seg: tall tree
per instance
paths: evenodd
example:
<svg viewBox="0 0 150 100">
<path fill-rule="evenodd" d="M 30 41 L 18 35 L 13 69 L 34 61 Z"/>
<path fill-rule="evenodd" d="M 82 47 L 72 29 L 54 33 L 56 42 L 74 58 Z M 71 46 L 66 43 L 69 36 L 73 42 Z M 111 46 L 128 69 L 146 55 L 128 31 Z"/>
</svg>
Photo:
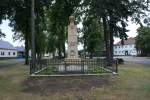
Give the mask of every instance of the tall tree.
<svg viewBox="0 0 150 100">
<path fill-rule="evenodd" d="M 127 33 L 126 35 L 127 30 L 126 28 L 127 26 L 126 20 L 127 22 L 128 18 L 128 17 L 132 16 L 134 20 L 135 18 L 137 23 L 139 20 L 138 16 L 144 14 L 144 12 L 142 12 L 148 8 L 146 7 L 145 2 L 147 1 L 143 0 L 139 1 L 133 0 L 132 1 L 128 0 L 93 0 L 85 0 L 83 4 L 85 4 L 89 9 L 92 15 L 99 16 L 100 19 L 102 19 L 104 31 L 104 37 L 106 49 L 106 56 L 109 63 L 108 63 L 111 67 L 113 60 L 113 36 L 121 37 L 119 38 L 122 40 L 122 44 L 124 40 L 127 39 Z"/>
<path fill-rule="evenodd" d="M 137 33 L 138 31 L 138 36 L 136 38 L 136 47 L 138 52 L 140 52 L 140 55 L 143 56 L 150 56 L 150 45 L 148 41 L 150 41 L 150 27 L 143 27 L 145 26 L 138 28 Z"/>
<path fill-rule="evenodd" d="M 31 0 L 23 0 L 23 1 L 21 0 L 21 2 L 18 1 L 15 1 L 11 3 L 10 4 L 11 9 L 13 9 L 13 13 L 8 16 L 8 18 L 10 21 L 10 26 L 13 27 L 14 30 L 17 35 L 19 34 L 24 38 L 25 42 L 25 47 L 26 57 L 25 64 L 28 64 L 29 50 L 31 46 L 31 25 L 30 27 L 31 23 L 30 24 L 31 20 L 31 9 L 30 11 L 31 7 Z M 36 0 L 35 4 L 35 8 L 36 24 L 35 30 L 38 30 L 40 26 L 39 27 L 40 22 L 39 21 L 40 17 L 44 15 L 44 10 L 43 8 L 51 4 L 51 0 Z M 41 35 L 37 35 L 35 36 L 39 36 Z M 35 33 L 38 34 L 38 33 L 39 32 Z M 43 34 L 42 31 L 41 34 Z M 19 4 L 17 3 L 19 2 Z"/>
<path fill-rule="evenodd" d="M 58 52 L 59 58 L 61 58 L 66 55 L 65 50 L 65 44 L 67 40 L 66 41 L 67 37 L 67 27 L 69 23 L 69 16 L 73 14 L 74 16 L 76 12 L 76 10 L 81 0 L 55 0 L 48 10 L 48 13 L 50 13 L 48 18 L 49 18 L 48 20 L 50 25 L 47 25 L 51 27 L 48 33 L 50 34 L 49 41 L 54 42 L 53 40 L 55 40 L 55 46 L 53 46 L 53 50 L 56 50 Z"/>
<path fill-rule="evenodd" d="M 102 24 L 99 20 L 99 19 L 92 16 L 88 16 L 84 18 L 83 23 L 83 28 L 82 33 L 83 31 L 83 37 L 81 39 L 84 45 L 84 50 L 85 48 L 84 52 L 88 52 L 90 54 L 90 58 L 94 57 L 93 56 L 93 54 L 95 54 L 98 48 L 99 50 L 99 51 L 104 49 L 103 46 L 103 31 Z"/>
</svg>

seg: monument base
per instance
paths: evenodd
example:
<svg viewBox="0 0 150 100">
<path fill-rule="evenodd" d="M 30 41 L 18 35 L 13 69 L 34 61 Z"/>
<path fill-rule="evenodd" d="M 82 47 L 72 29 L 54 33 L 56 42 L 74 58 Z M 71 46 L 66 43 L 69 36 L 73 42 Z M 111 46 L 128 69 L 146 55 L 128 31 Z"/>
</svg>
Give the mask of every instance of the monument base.
<svg viewBox="0 0 150 100">
<path fill-rule="evenodd" d="M 83 65 L 76 65 L 71 64 L 67 65 L 60 65 L 58 68 L 59 72 L 75 72 L 73 73 L 77 72 L 81 73 L 83 71 L 87 71 L 88 70 L 88 66 L 87 65 L 81 66 Z"/>
<path fill-rule="evenodd" d="M 88 69 L 87 65 L 84 65 L 84 63 L 81 58 L 67 58 L 64 60 L 64 64 L 59 66 L 59 71 L 62 72 L 83 72 L 87 70 Z"/>
<path fill-rule="evenodd" d="M 67 57 L 69 58 L 65 58 L 65 60 L 81 60 L 81 58 L 71 58 Z"/>
<path fill-rule="evenodd" d="M 81 64 L 81 59 L 79 58 L 66 58 L 65 61 L 66 64 Z"/>
</svg>

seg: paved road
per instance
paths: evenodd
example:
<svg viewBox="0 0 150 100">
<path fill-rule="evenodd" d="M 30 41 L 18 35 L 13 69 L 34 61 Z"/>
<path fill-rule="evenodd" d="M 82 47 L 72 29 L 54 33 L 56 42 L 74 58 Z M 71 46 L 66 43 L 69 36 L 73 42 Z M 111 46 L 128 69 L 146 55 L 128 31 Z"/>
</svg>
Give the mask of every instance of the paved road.
<svg viewBox="0 0 150 100">
<path fill-rule="evenodd" d="M 6 60 L 1 60 L 0 63 L 0 68 L 2 68 L 9 67 L 18 63 L 20 63 L 24 62 L 24 59 L 10 59 Z"/>
<path fill-rule="evenodd" d="M 138 64 L 150 65 L 150 58 L 144 57 L 131 57 L 122 56 L 118 57 L 115 58 L 123 58 L 124 60 L 124 61 L 137 63 Z"/>
</svg>

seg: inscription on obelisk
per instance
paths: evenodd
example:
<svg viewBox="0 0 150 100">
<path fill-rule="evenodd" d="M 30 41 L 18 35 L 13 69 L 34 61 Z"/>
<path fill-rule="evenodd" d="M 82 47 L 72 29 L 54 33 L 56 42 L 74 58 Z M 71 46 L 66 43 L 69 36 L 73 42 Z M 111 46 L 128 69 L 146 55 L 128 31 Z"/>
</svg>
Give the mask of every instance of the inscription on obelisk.
<svg viewBox="0 0 150 100">
<path fill-rule="evenodd" d="M 74 22 L 74 17 L 72 16 L 69 17 L 70 24 L 68 26 L 68 52 L 67 59 L 78 59 L 78 50 L 77 45 L 78 47 L 77 33 L 77 27 Z"/>
</svg>

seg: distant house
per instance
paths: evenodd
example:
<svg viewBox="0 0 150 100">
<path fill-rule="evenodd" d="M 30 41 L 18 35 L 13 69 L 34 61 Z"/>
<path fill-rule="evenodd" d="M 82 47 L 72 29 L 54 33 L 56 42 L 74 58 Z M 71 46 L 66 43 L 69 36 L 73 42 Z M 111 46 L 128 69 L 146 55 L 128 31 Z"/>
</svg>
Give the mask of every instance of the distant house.
<svg viewBox="0 0 150 100">
<path fill-rule="evenodd" d="M 136 56 L 137 55 L 137 51 L 135 47 L 135 38 L 129 38 L 128 40 L 124 41 L 124 45 L 121 44 L 121 41 L 120 41 L 114 45 L 114 55 L 119 56 Z"/>
<path fill-rule="evenodd" d="M 17 53 L 16 49 L 13 45 L 6 41 L 0 40 L 0 57 L 1 59 L 6 58 L 16 58 L 17 57 Z"/>
<path fill-rule="evenodd" d="M 17 51 L 17 56 L 23 58 L 21 57 L 25 57 L 25 48 L 22 46 L 18 47 L 20 46 L 16 47 L 15 47 Z"/>
</svg>

